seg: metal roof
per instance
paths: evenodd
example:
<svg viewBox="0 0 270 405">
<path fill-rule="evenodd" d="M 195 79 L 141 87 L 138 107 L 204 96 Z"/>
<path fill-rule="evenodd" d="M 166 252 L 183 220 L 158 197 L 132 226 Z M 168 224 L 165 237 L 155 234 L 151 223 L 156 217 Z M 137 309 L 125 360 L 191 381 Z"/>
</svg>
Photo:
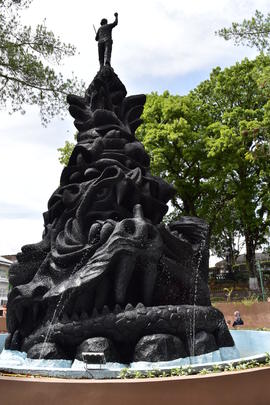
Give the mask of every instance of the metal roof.
<svg viewBox="0 0 270 405">
<path fill-rule="evenodd" d="M 264 253 L 256 252 L 255 256 L 255 260 L 260 262 L 265 261 L 270 261 L 270 255 L 266 253 Z M 245 264 L 246 262 L 246 255 L 244 254 L 240 254 L 237 258 L 235 262 L 235 264 Z M 226 264 L 226 260 L 221 260 L 215 264 L 215 267 L 222 267 Z"/>
<path fill-rule="evenodd" d="M 4 264 L 10 266 L 12 263 L 13 262 L 1 256 L 0 257 L 0 264 Z"/>
</svg>

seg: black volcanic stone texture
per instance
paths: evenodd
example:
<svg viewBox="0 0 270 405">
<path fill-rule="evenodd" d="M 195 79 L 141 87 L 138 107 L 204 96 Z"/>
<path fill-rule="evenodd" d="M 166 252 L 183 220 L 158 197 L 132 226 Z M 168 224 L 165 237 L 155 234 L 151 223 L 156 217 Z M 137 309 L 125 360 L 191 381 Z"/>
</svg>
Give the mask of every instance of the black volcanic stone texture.
<svg viewBox="0 0 270 405">
<path fill-rule="evenodd" d="M 177 337 L 172 335 L 166 334 L 155 334 L 153 335 L 147 335 L 142 338 L 138 342 L 135 347 L 134 357 L 134 361 L 143 361 L 156 362 L 160 361 L 173 360 L 173 359 L 187 357 L 187 353 L 184 345 L 182 341 Z"/>
</svg>

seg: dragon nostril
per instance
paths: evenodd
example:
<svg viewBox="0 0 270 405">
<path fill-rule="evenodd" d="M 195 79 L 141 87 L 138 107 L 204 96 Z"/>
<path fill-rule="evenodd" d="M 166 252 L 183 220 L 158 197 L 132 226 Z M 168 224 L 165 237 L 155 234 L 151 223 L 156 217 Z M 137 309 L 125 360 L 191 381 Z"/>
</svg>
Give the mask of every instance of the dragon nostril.
<svg viewBox="0 0 270 405">
<path fill-rule="evenodd" d="M 42 296 L 49 290 L 49 287 L 41 285 L 39 285 L 34 289 L 33 293 L 33 297 L 37 297 Z"/>
<path fill-rule="evenodd" d="M 130 220 L 125 220 L 123 224 L 125 232 L 129 234 L 134 234 L 136 231 L 136 229 L 134 221 Z"/>
</svg>

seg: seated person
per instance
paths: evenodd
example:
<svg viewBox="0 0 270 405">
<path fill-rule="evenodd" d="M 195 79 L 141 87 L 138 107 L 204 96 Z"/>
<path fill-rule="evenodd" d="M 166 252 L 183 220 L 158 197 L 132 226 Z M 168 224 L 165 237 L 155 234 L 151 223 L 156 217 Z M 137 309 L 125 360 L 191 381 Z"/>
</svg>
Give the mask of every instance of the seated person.
<svg viewBox="0 0 270 405">
<path fill-rule="evenodd" d="M 237 326 L 242 325 L 244 324 L 243 320 L 241 318 L 240 313 L 239 311 L 235 311 L 234 314 L 234 318 L 233 327 Z"/>
</svg>

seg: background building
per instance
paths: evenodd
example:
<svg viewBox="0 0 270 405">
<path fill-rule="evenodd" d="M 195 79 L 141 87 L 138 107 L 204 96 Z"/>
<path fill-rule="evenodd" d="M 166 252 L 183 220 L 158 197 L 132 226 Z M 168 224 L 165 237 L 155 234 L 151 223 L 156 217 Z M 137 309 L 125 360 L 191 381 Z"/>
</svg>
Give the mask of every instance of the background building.
<svg viewBox="0 0 270 405">
<path fill-rule="evenodd" d="M 0 256 L 0 317 L 3 313 L 3 310 L 7 302 L 7 297 L 9 288 L 8 275 L 9 268 L 12 263 L 12 261 Z"/>
<path fill-rule="evenodd" d="M 232 270 L 233 274 L 236 278 L 236 280 L 242 276 L 242 278 L 247 279 L 249 276 L 246 264 L 246 258 L 245 254 L 240 254 L 237 258 L 232 266 Z M 225 279 L 229 276 L 228 272 L 227 263 L 225 259 L 216 263 L 215 266 L 210 269 L 212 275 L 218 279 Z M 257 252 L 255 256 L 256 262 L 260 264 L 261 269 L 265 275 L 270 274 L 270 255 L 266 253 L 261 253 Z"/>
</svg>

